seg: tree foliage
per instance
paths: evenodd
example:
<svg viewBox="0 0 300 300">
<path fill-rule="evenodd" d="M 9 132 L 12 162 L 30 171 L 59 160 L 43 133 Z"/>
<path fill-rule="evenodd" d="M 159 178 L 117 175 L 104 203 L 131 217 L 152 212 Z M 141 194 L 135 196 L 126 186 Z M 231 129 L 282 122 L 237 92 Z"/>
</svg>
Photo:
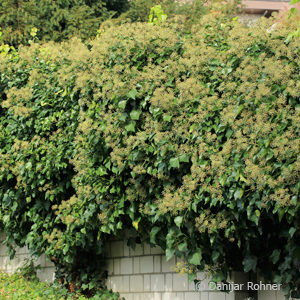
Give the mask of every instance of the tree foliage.
<svg viewBox="0 0 300 300">
<path fill-rule="evenodd" d="M 50 0 L 4 0 L 0 2 L 0 28 L 2 28 L 5 43 L 16 45 L 27 41 L 32 27 L 36 27 L 39 29 L 38 38 L 43 41 L 47 41 L 51 40 L 58 41 L 69 38 L 75 35 L 85 39 L 95 36 L 100 24 L 105 20 L 124 11 L 127 6 L 127 0 L 116 0 L 112 1 L 104 0 L 58 0 L 54 1 Z"/>
<path fill-rule="evenodd" d="M 46 253 L 57 264 L 59 276 L 69 274 L 68 281 L 83 279 L 99 268 L 94 264 L 102 252 L 107 237 L 118 234 L 125 229 L 131 230 L 130 244 L 139 241 L 161 246 L 169 259 L 175 255 L 185 260 L 187 268 L 191 273 L 198 269 L 212 272 L 215 280 L 224 281 L 231 270 L 258 271 L 266 278 L 283 284 L 286 292 L 299 293 L 300 282 L 299 155 L 300 139 L 299 82 L 299 39 L 285 40 L 295 24 L 270 31 L 273 20 L 263 19 L 250 29 L 216 12 L 202 18 L 189 37 L 179 36 L 177 25 L 166 21 L 159 25 L 137 23 L 108 28 L 88 47 L 77 39 L 61 44 L 51 43 L 20 48 L 17 60 L 6 56 L 0 56 L 0 208 L 0 219 L 7 234 L 7 244 L 27 245 L 34 254 Z"/>
</svg>

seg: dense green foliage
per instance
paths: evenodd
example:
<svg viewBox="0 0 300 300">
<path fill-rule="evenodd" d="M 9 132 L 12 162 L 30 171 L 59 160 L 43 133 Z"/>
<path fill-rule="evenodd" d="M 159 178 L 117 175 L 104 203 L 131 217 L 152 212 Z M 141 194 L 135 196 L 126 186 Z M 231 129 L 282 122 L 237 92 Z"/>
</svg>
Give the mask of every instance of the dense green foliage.
<svg viewBox="0 0 300 300">
<path fill-rule="evenodd" d="M 94 264 L 101 256 L 106 238 L 128 228 L 133 232 L 129 243 L 146 242 L 161 246 L 169 259 L 174 255 L 186 259 L 185 269 L 192 273 L 197 269 L 209 271 L 218 282 L 224 280 L 230 270 L 258 271 L 266 278 L 283 284 L 286 292 L 300 293 L 300 266 L 299 137 L 300 129 L 299 86 L 299 39 L 285 40 L 295 24 L 270 30 L 273 20 L 263 19 L 250 29 L 216 12 L 202 18 L 189 36 L 178 35 L 178 24 L 165 22 L 157 27 L 152 24 L 130 24 L 109 28 L 87 47 L 77 39 L 61 44 L 50 43 L 21 48 L 17 59 L 0 55 L 0 217 L 9 244 L 27 245 L 33 253 L 40 254 L 44 252 L 56 263 L 59 278 L 68 273 L 66 280 L 72 284 L 85 281 L 101 267 Z"/>
<path fill-rule="evenodd" d="M 59 300 L 83 300 L 87 298 L 79 294 L 73 293 L 69 293 L 66 289 L 56 286 L 45 283 L 39 282 L 35 280 L 26 280 L 19 272 L 11 275 L 5 274 L 7 273 L 0 272 L 0 291 L 1 299 L 9 299 L 16 300 L 20 299 L 25 300 L 44 300 L 48 299 Z M 102 297 L 96 297 L 88 299 L 106 300 L 110 299 L 119 300 L 119 296 L 112 297 L 112 293 L 108 292 L 105 292 Z"/>
<path fill-rule="evenodd" d="M 51 40 L 58 41 L 74 36 L 78 36 L 85 39 L 95 36 L 100 24 L 105 20 L 113 16 L 117 16 L 127 8 L 127 0 L 59 0 L 54 1 L 50 0 L 1 0 L 0 5 L 0 28 L 2 28 L 5 43 L 16 45 L 27 42 L 32 27 L 36 27 L 39 29 L 38 34 L 38 38 L 43 41 L 47 41 Z"/>
</svg>

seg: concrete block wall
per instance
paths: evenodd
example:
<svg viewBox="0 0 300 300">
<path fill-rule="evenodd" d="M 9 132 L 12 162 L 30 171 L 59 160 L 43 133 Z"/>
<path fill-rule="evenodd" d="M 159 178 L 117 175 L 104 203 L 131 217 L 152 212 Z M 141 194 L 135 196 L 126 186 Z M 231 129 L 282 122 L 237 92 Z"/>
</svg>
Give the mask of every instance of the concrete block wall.
<svg viewBox="0 0 300 300">
<path fill-rule="evenodd" d="M 235 292 L 227 294 L 223 292 L 204 290 L 196 292 L 194 282 L 189 282 L 187 274 L 181 275 L 175 272 L 175 266 L 178 259 L 174 258 L 167 262 L 162 249 L 158 247 L 152 248 L 148 245 L 137 245 L 134 250 L 127 246 L 126 241 L 121 240 L 117 241 L 112 241 L 107 244 L 106 255 L 107 259 L 108 277 L 107 284 L 113 291 L 117 291 L 127 300 L 235 300 Z M 206 275 L 203 273 L 198 273 L 198 279 L 203 279 Z M 208 286 L 209 279 L 207 277 L 203 285 Z"/>
<path fill-rule="evenodd" d="M 222 292 L 207 290 L 195 291 L 195 286 L 193 282 L 189 282 L 187 275 L 180 275 L 174 271 L 178 259 L 174 258 L 167 262 L 162 249 L 158 247 L 152 248 L 148 245 L 141 245 L 137 244 L 135 250 L 127 246 L 126 240 L 113 240 L 106 244 L 106 258 L 108 274 L 107 284 L 110 289 L 117 292 L 127 300 L 246 300 L 250 299 L 247 291 L 231 292 L 227 294 Z M 287 300 L 281 291 L 258 291 L 258 300 Z M 230 282 L 246 284 L 249 280 L 245 273 L 235 272 Z M 207 276 L 203 273 L 198 273 L 198 279 L 202 279 Z M 206 278 L 203 283 L 204 286 L 208 286 L 209 278 Z"/>
<path fill-rule="evenodd" d="M 0 270 L 8 273 L 12 273 L 16 272 L 18 268 L 22 267 L 26 261 L 26 259 L 30 259 L 29 249 L 26 247 L 21 248 L 19 247 L 16 248 L 16 253 L 14 259 L 10 260 L 10 259 L 7 253 L 7 249 L 3 242 L 5 238 L 5 234 L 0 234 Z M 54 273 L 55 271 L 54 264 L 45 257 L 43 254 L 42 256 L 34 261 L 35 266 L 40 265 L 40 269 L 37 270 L 37 275 L 41 281 L 53 282 L 54 278 Z"/>
</svg>

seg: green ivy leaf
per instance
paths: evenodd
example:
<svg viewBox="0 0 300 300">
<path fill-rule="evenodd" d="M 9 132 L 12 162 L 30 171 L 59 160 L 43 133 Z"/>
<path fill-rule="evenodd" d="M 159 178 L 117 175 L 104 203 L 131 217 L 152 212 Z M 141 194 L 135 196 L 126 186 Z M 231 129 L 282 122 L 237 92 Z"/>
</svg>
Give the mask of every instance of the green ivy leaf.
<svg viewBox="0 0 300 300">
<path fill-rule="evenodd" d="M 136 89 L 132 89 L 127 95 L 128 97 L 134 100 L 136 99 L 137 91 Z"/>
<path fill-rule="evenodd" d="M 133 122 L 129 123 L 129 124 L 125 126 L 126 131 L 129 132 L 135 132 L 135 122 Z"/>
<path fill-rule="evenodd" d="M 175 250 L 173 249 L 166 249 L 166 260 L 168 261 L 174 256 L 175 252 Z"/>
<path fill-rule="evenodd" d="M 167 115 L 163 115 L 163 120 L 169 122 L 171 121 L 172 117 L 173 116 Z"/>
<path fill-rule="evenodd" d="M 195 212 L 197 212 L 197 204 L 199 203 L 194 201 L 191 206 L 192 210 Z"/>
<path fill-rule="evenodd" d="M 296 232 L 296 228 L 292 227 L 289 229 L 289 233 L 292 238 L 295 232 Z"/>
<path fill-rule="evenodd" d="M 150 243 L 155 244 L 156 244 L 156 237 L 157 233 L 161 230 L 160 227 L 156 226 L 152 228 L 150 234 Z"/>
<path fill-rule="evenodd" d="M 253 271 L 255 272 L 256 271 L 257 261 L 257 257 L 255 256 L 249 256 L 251 255 L 247 256 L 243 259 L 244 272 L 248 272 L 252 270 Z"/>
<path fill-rule="evenodd" d="M 244 190 L 242 189 L 237 189 L 234 194 L 234 197 L 236 200 L 241 199 L 244 193 Z"/>
<path fill-rule="evenodd" d="M 223 186 L 225 185 L 227 179 L 227 175 L 225 173 L 223 176 L 219 178 L 219 181 L 222 187 Z"/>
<path fill-rule="evenodd" d="M 127 100 L 123 100 L 118 103 L 118 107 L 122 109 L 125 109 L 127 102 Z"/>
<path fill-rule="evenodd" d="M 63 253 L 65 256 L 68 251 L 69 249 L 69 244 L 65 244 L 65 246 L 63 248 Z"/>
<path fill-rule="evenodd" d="M 131 119 L 134 120 L 139 120 L 140 114 L 141 116 L 141 111 L 133 110 L 130 114 Z"/>
<path fill-rule="evenodd" d="M 242 104 L 238 106 L 235 110 L 235 117 L 238 117 L 240 113 L 241 113 L 244 108 L 244 105 Z"/>
<path fill-rule="evenodd" d="M 177 170 L 180 166 L 179 159 L 177 158 L 171 158 L 169 162 L 170 168 L 177 168 Z"/>
<path fill-rule="evenodd" d="M 202 252 L 200 248 L 198 248 L 196 252 L 193 253 L 188 261 L 190 261 L 188 262 L 194 265 L 200 265 L 202 258 Z"/>
<path fill-rule="evenodd" d="M 270 257 L 271 259 L 273 264 L 276 264 L 279 260 L 281 251 L 277 249 L 275 249 L 272 253 Z"/>
<path fill-rule="evenodd" d="M 179 244 L 178 246 L 178 250 L 182 252 L 184 252 L 188 251 L 187 243 L 185 240 L 184 242 Z"/>
<path fill-rule="evenodd" d="M 185 163 L 189 162 L 189 155 L 187 154 L 183 154 L 179 156 L 179 161 L 182 162 L 187 162 Z"/>
<path fill-rule="evenodd" d="M 96 174 L 100 176 L 106 175 L 109 173 L 106 172 L 106 168 L 104 166 L 100 166 L 96 172 Z"/>
<path fill-rule="evenodd" d="M 183 218 L 182 216 L 178 216 L 174 218 L 174 221 L 177 227 L 180 228 L 181 224 L 182 224 Z"/>
<path fill-rule="evenodd" d="M 220 253 L 219 252 L 214 250 L 212 253 L 212 259 L 214 263 L 216 263 L 220 255 Z"/>
</svg>

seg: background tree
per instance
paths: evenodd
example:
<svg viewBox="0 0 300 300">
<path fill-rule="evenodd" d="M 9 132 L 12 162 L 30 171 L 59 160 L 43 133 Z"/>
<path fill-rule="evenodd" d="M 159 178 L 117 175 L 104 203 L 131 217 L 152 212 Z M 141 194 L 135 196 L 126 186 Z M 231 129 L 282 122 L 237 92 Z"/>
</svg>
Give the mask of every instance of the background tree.
<svg viewBox="0 0 300 300">
<path fill-rule="evenodd" d="M 30 31 L 33 26 L 39 29 L 38 34 L 38 38 L 43 41 L 47 41 L 51 40 L 58 41 L 69 38 L 76 35 L 83 39 L 87 39 L 90 37 L 95 36 L 100 24 L 105 20 L 114 16 L 117 16 L 127 8 L 127 0 L 116 0 L 112 1 L 104 0 L 36 0 L 3 0 L 0 4 L 0 26 L 3 32 L 3 38 L 4 42 L 14 45 L 26 42 L 29 38 Z"/>
</svg>

